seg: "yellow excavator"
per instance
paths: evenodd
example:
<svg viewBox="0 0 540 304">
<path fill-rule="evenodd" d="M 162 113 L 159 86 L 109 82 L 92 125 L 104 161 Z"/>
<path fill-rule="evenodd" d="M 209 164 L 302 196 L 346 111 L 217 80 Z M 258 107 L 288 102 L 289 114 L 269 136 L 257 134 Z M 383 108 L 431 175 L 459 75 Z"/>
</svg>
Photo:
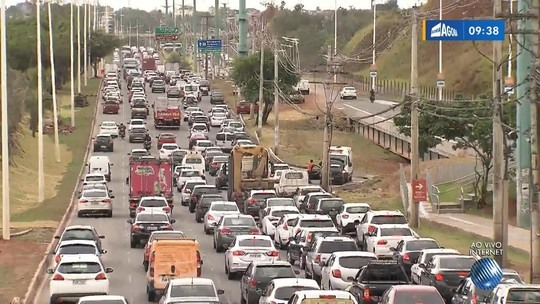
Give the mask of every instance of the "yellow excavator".
<svg viewBox="0 0 540 304">
<path fill-rule="evenodd" d="M 252 145 L 248 146 L 235 146 L 232 150 L 228 165 L 228 200 L 236 202 L 241 208 L 249 193 L 250 190 L 256 190 L 273 189 L 276 182 L 273 178 L 269 178 L 269 156 L 268 151 L 265 147 L 258 145 Z"/>
</svg>

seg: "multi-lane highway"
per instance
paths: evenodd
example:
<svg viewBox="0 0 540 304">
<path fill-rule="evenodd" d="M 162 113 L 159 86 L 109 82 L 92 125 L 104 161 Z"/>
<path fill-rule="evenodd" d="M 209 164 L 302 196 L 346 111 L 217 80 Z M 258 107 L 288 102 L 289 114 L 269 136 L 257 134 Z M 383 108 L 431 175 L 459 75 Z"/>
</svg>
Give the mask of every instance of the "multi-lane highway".
<svg viewBox="0 0 540 304">
<path fill-rule="evenodd" d="M 80 224 L 94 226 L 100 234 L 105 236 L 103 247 L 108 251 L 103 258 L 105 266 L 114 268 L 114 272 L 109 275 L 110 281 L 110 294 L 123 295 L 132 303 L 147 303 L 145 273 L 142 265 L 143 249 L 131 249 L 129 242 L 130 224 L 126 223 L 129 218 L 128 199 L 129 188 L 125 183 L 129 170 L 128 153 L 134 148 L 142 148 L 142 144 L 129 144 L 126 136 L 125 140 L 117 138 L 114 143 L 114 153 L 93 153 L 89 155 L 107 155 L 114 165 L 112 171 L 112 181 L 108 184 L 115 197 L 113 200 L 114 212 L 113 218 L 77 218 L 76 214 L 71 217 L 69 225 Z M 199 241 L 203 256 L 204 263 L 202 276 L 213 279 L 217 287 L 226 291 L 222 298 L 222 303 L 240 303 L 239 288 L 239 281 L 229 281 L 224 272 L 224 253 L 216 253 L 212 246 L 212 237 L 204 234 L 202 225 L 195 222 L 194 215 L 190 213 L 187 208 L 180 205 L 180 195 L 175 190 L 175 208 L 172 216 L 177 220 L 174 226 L 175 230 L 180 230 Z M 99 133 L 99 125 L 104 121 L 114 121 L 126 124 L 130 119 L 130 110 L 128 102 L 124 102 L 118 115 L 103 115 L 100 107 L 97 112 L 96 123 L 93 135 Z M 184 122 L 179 131 L 173 131 L 177 136 L 177 142 L 181 148 L 188 149 L 188 125 Z M 38 295 L 36 303 L 49 303 L 49 278 L 46 278 L 42 288 Z M 147 121 L 148 128 L 153 139 L 152 155 L 158 155 L 154 137 L 161 133 L 153 127 L 152 114 Z M 208 97 L 203 97 L 200 106 L 206 113 L 211 107 Z M 147 89 L 149 101 L 151 104 L 160 94 L 153 94 Z M 210 139 L 214 139 L 218 128 L 213 128 L 210 132 Z M 214 177 L 207 176 L 208 184 L 214 184 Z M 123 96 L 128 96 L 125 90 Z M 222 196 L 226 198 L 225 191 Z"/>
</svg>

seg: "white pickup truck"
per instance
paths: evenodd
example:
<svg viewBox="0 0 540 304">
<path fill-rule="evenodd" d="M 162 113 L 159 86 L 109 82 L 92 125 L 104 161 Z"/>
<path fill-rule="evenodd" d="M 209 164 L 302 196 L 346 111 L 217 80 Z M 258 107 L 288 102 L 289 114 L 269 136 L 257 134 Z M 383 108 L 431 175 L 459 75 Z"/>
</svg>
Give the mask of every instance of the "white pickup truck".
<svg viewBox="0 0 540 304">
<path fill-rule="evenodd" d="M 302 79 L 301 79 L 295 88 L 297 92 L 303 95 L 308 95 L 310 94 L 309 81 L 310 80 Z"/>
<path fill-rule="evenodd" d="M 278 184 L 277 182 L 274 187 L 276 192 L 279 196 L 288 197 L 292 197 L 295 195 L 296 191 L 299 187 L 303 187 L 309 185 L 308 174 L 306 170 L 284 170 L 280 175 Z"/>
</svg>

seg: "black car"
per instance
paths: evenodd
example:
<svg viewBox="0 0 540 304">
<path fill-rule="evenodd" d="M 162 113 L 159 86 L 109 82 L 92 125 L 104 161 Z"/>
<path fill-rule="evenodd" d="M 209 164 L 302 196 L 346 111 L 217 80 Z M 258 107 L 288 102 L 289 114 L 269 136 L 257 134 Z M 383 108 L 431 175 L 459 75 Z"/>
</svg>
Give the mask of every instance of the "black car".
<svg viewBox="0 0 540 304">
<path fill-rule="evenodd" d="M 440 248 L 439 244 L 433 239 L 429 238 L 418 238 L 416 239 L 405 239 L 399 242 L 395 248 L 390 248 L 393 252 L 393 260 L 397 261 L 404 269 L 409 277 L 411 274 L 411 269 L 412 265 L 417 263 L 418 258 L 424 249 L 436 249 Z"/>
<path fill-rule="evenodd" d="M 130 239 L 130 247 L 135 248 L 142 243 L 147 242 L 152 232 L 156 231 L 160 231 L 173 230 L 172 224 L 175 223 L 175 220 L 170 218 L 167 214 L 163 213 L 138 213 L 134 220 L 130 219 L 126 221 L 131 224 Z"/>
<path fill-rule="evenodd" d="M 223 104 L 225 103 L 224 96 L 223 92 L 217 90 L 213 90 L 211 95 L 210 102 L 212 104 Z"/>
<path fill-rule="evenodd" d="M 241 279 L 240 283 L 241 303 L 250 304 L 258 304 L 261 296 L 261 290 L 265 289 L 268 283 L 274 279 L 279 278 L 296 278 L 300 272 L 294 269 L 290 263 L 283 261 L 274 261 L 272 262 L 252 262 L 247 268 Z"/>
<path fill-rule="evenodd" d="M 295 261 L 299 261 L 299 265 L 301 269 L 305 269 L 305 262 L 306 254 L 308 249 L 316 239 L 320 237 L 333 236 L 340 236 L 340 234 L 337 230 L 333 231 L 310 229 L 303 229 L 297 233 L 294 237 L 291 237 L 287 251 L 287 261 L 293 265 Z"/>
<path fill-rule="evenodd" d="M 173 151 L 170 156 L 172 160 L 173 166 L 173 167 L 181 165 L 182 161 L 183 161 L 184 157 L 187 153 L 187 151 L 185 150 L 175 150 L 177 151 Z"/>
<path fill-rule="evenodd" d="M 203 218 L 206 213 L 209 209 L 210 206 L 212 202 L 219 201 L 224 201 L 224 198 L 219 194 L 203 194 L 197 204 L 195 211 L 195 219 L 197 223 L 201 223 L 203 222 Z"/>
<path fill-rule="evenodd" d="M 114 142 L 111 136 L 112 135 L 100 134 L 95 137 L 93 145 L 93 152 L 114 152 Z"/>
<path fill-rule="evenodd" d="M 195 186 L 191 194 L 191 198 L 189 204 L 189 212 L 194 213 L 198 202 L 203 194 L 221 194 L 221 191 L 218 189 L 213 185 L 197 185 L 199 186 Z"/>
</svg>

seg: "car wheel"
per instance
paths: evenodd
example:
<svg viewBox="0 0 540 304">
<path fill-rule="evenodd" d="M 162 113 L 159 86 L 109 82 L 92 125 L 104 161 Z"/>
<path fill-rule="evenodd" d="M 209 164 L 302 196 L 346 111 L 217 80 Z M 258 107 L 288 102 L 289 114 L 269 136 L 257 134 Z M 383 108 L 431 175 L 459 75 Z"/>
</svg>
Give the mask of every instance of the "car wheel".
<svg viewBox="0 0 540 304">
<path fill-rule="evenodd" d="M 134 239 L 130 239 L 130 248 L 136 248 L 137 246 L 137 244 Z"/>
<path fill-rule="evenodd" d="M 198 216 L 196 216 L 196 222 L 198 223 L 202 223 L 202 218 L 201 218 Z"/>
<path fill-rule="evenodd" d="M 233 272 L 229 272 L 231 271 L 227 270 L 227 276 L 228 280 L 233 280 L 235 279 L 235 275 L 237 275 Z"/>
<path fill-rule="evenodd" d="M 143 267 L 145 272 L 148 271 L 149 262 L 145 261 L 143 263 Z"/>
<path fill-rule="evenodd" d="M 149 302 L 153 302 L 155 301 L 156 295 L 155 290 L 151 290 L 148 286 L 147 289 L 147 299 Z"/>
<path fill-rule="evenodd" d="M 113 216 L 113 211 L 111 211 L 107 213 L 107 217 L 109 218 L 112 218 Z"/>
<path fill-rule="evenodd" d="M 213 241 L 213 248 L 216 249 L 216 243 L 214 238 Z"/>
<path fill-rule="evenodd" d="M 82 212 L 78 212 L 77 216 L 79 217 L 77 218 L 82 218 L 84 214 Z"/>
<path fill-rule="evenodd" d="M 51 297 L 50 300 L 50 304 L 56 304 L 57 303 L 57 299 L 55 297 Z"/>
<path fill-rule="evenodd" d="M 241 304 L 247 304 L 247 303 L 243 296 L 241 294 Z"/>
</svg>

